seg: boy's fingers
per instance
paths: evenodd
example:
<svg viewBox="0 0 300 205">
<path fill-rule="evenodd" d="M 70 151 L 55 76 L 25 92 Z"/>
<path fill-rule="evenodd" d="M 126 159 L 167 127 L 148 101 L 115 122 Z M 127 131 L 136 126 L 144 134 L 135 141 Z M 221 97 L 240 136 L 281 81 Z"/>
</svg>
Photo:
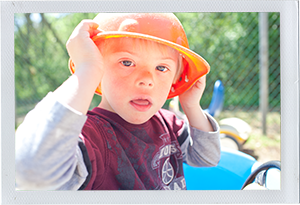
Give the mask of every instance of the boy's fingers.
<svg viewBox="0 0 300 205">
<path fill-rule="evenodd" d="M 90 35 L 90 39 L 91 38 L 102 32 L 105 32 L 97 27 L 99 27 L 99 26 L 95 21 L 91 20 L 83 20 L 82 23 L 82 29 L 87 30 L 89 33 Z"/>
<path fill-rule="evenodd" d="M 87 19 L 83 20 L 82 20 L 78 26 L 84 28 L 88 30 L 91 28 L 92 29 L 97 29 L 99 26 L 95 21 Z"/>
<path fill-rule="evenodd" d="M 98 30 L 99 25 L 95 22 L 92 20 L 82 20 L 76 27 L 72 33 L 66 44 L 66 47 L 71 59 L 72 59 L 75 64 L 86 60 L 86 58 L 90 58 L 96 57 L 94 59 L 99 59 L 99 56 L 95 57 L 97 55 L 99 51 L 97 47 L 93 42 L 91 38 L 98 34 L 98 33 L 102 32 L 99 28 Z M 95 55 L 90 55 L 93 54 Z"/>
<path fill-rule="evenodd" d="M 198 82 L 202 84 L 205 84 L 206 82 L 206 75 L 203 76 L 196 81 L 196 84 Z"/>
<path fill-rule="evenodd" d="M 194 83 L 194 87 L 198 88 L 199 89 L 203 89 L 205 87 L 206 83 L 206 76 L 207 75 L 203 76 Z"/>
<path fill-rule="evenodd" d="M 86 35 L 88 34 L 86 32 L 90 33 L 89 34 L 88 38 L 89 37 L 97 35 L 101 31 L 97 29 L 99 26 L 95 21 L 91 20 L 82 20 L 77 26 L 74 30 L 73 35 L 75 36 L 79 34 Z"/>
<path fill-rule="evenodd" d="M 104 31 L 98 28 L 94 30 L 92 30 L 90 32 L 90 38 L 94 37 L 95 36 L 100 33 L 104 32 Z"/>
</svg>

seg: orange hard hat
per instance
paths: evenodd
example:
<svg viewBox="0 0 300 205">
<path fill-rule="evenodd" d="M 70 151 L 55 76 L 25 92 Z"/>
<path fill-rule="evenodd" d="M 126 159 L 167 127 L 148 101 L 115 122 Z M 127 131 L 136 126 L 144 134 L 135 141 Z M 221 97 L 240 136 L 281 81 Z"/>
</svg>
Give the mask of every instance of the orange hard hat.
<svg viewBox="0 0 300 205">
<path fill-rule="evenodd" d="M 201 56 L 189 49 L 188 41 L 182 25 L 175 15 L 171 13 L 100 13 L 94 19 L 94 21 L 99 24 L 99 29 L 104 31 L 93 37 L 92 39 L 97 45 L 97 41 L 112 38 L 121 38 L 126 37 L 144 39 L 149 40 L 172 47 L 178 51 L 183 57 L 183 71 L 178 81 L 173 85 L 167 98 L 171 98 L 181 94 L 187 90 L 201 77 L 208 73 L 210 69 L 209 65 Z M 70 70 L 73 74 L 75 71 L 75 66 L 70 58 L 69 65 Z M 95 92 L 101 96 L 101 81 Z"/>
</svg>

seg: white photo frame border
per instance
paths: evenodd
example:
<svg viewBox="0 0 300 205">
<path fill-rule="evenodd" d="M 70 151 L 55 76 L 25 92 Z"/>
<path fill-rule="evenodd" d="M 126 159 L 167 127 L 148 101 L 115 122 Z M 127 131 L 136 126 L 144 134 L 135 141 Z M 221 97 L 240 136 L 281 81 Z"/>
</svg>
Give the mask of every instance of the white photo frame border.
<svg viewBox="0 0 300 205">
<path fill-rule="evenodd" d="M 130 0 L 111 1 L 102 0 L 98 1 L 21 1 L 11 1 L 1 2 L 1 140 L 1 196 L 3 204 L 65 204 L 124 203 L 161 203 L 263 203 L 299 203 L 299 1 L 222 1 L 180 0 L 176 1 L 168 0 L 154 1 Z M 14 56 L 14 13 L 52 13 L 89 12 L 122 12 L 280 12 L 280 25 L 281 101 L 281 190 L 274 191 L 268 190 L 264 191 L 258 190 L 241 191 L 237 190 L 233 191 L 133 191 L 15 191 L 14 126 L 15 121 Z"/>
</svg>

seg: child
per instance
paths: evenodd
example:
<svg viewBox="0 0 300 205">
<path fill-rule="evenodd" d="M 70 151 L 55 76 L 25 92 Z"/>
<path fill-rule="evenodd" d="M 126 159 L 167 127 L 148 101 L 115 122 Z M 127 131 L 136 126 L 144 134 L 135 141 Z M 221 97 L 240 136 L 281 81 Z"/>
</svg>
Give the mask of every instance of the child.
<svg viewBox="0 0 300 205">
<path fill-rule="evenodd" d="M 209 70 L 209 65 L 198 55 L 189 49 L 184 31 L 178 19 L 172 14 L 100 14 L 93 20 L 84 20 L 74 30 L 67 43 L 67 49 L 70 56 L 70 69 L 74 74 L 52 93 L 51 91 L 27 116 L 16 132 L 16 185 L 19 190 L 102 190 L 147 189 L 166 190 L 186 189 L 183 168 L 183 162 L 193 166 L 216 166 L 220 158 L 219 127 L 215 120 L 201 109 L 199 103 L 205 87 L 205 75 Z M 166 100 L 178 95 L 189 124 L 176 118 L 174 114 L 161 108 Z M 103 96 L 98 107 L 89 112 L 88 110 L 95 91 Z"/>
</svg>

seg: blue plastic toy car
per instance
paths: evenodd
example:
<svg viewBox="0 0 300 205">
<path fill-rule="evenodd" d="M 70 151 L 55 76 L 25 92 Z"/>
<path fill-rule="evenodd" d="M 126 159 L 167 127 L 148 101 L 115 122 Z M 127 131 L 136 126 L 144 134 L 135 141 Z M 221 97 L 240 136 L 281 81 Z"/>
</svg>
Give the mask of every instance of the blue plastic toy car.
<svg viewBox="0 0 300 205">
<path fill-rule="evenodd" d="M 186 185 L 188 190 L 239 190 L 244 189 L 247 185 L 252 184 L 257 184 L 256 189 L 260 189 L 262 187 L 266 189 L 270 189 L 274 190 L 280 189 L 280 161 L 272 161 L 262 164 L 258 162 L 251 156 L 239 151 L 231 149 L 226 148 L 222 148 L 221 153 L 221 159 L 219 163 L 216 167 L 193 167 L 186 164 L 185 163 L 183 167 L 186 180 Z"/>
</svg>

